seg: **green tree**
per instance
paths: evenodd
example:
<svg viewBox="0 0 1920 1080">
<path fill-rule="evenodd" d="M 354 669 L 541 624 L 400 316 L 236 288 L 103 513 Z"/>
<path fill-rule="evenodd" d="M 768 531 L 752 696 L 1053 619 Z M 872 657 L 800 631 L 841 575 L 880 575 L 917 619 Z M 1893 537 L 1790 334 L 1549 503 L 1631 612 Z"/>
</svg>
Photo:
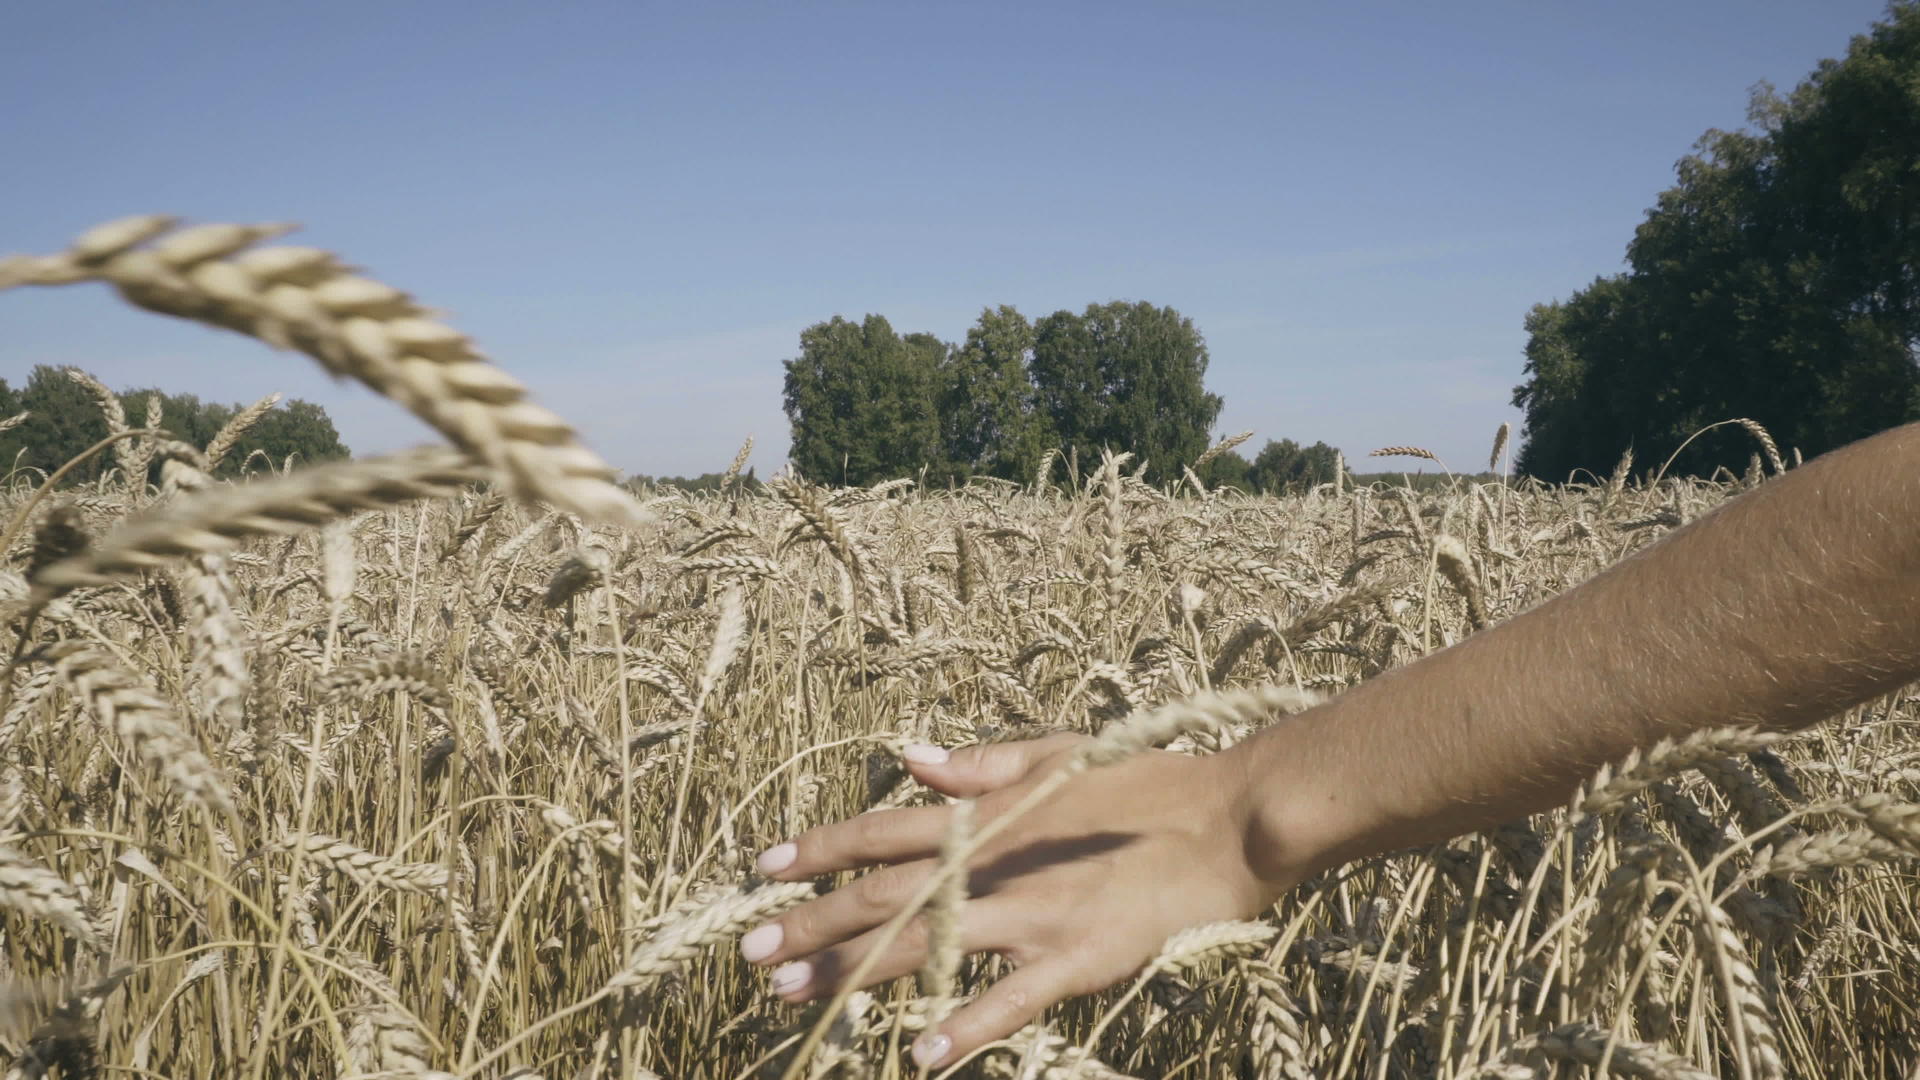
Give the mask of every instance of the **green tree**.
<svg viewBox="0 0 1920 1080">
<path fill-rule="evenodd" d="M 1173 310 L 1144 302 L 1091 305 L 1082 314 L 1058 311 L 1036 323 L 1031 370 L 1037 415 L 1044 417 L 1057 441 L 1086 460 L 1095 460 L 1102 448 L 1131 452 L 1150 461 L 1148 477 L 1156 483 L 1179 477 L 1181 468 L 1207 449 L 1209 432 L 1222 406 L 1221 399 L 1203 388 L 1208 357 L 1203 338 L 1190 320 Z"/>
<path fill-rule="evenodd" d="M 728 475 L 723 471 L 704 473 L 693 477 L 638 474 L 628 476 L 623 483 L 635 491 L 643 491 L 649 488 L 672 488 L 690 492 L 721 491 Z M 750 467 L 734 479 L 737 490 L 754 491 L 760 487 L 754 468 Z"/>
<path fill-rule="evenodd" d="M 1246 491 L 1256 490 L 1250 480 L 1251 463 L 1236 451 L 1229 451 L 1220 455 L 1205 465 L 1201 474 L 1201 480 L 1211 488 L 1231 487 Z"/>
<path fill-rule="evenodd" d="M 299 399 L 291 399 L 268 413 L 233 446 L 221 468 L 237 470 L 257 448 L 278 468 L 291 459 L 298 466 L 347 457 L 349 453 L 325 411 L 318 405 Z M 228 416 L 238 409 L 227 409 Z"/>
<path fill-rule="evenodd" d="M 864 485 L 932 468 L 944 475 L 947 465 L 942 453 L 936 387 L 948 347 L 930 334 L 898 335 L 884 317 L 870 314 L 860 324 L 838 317 L 805 329 L 800 336 L 801 356 L 785 361 L 784 406 L 792 428 L 791 463 L 800 474 L 818 482 Z"/>
<path fill-rule="evenodd" d="M 1025 480 L 1050 441 L 1044 419 L 1035 411 L 1028 370 L 1034 342 L 1034 329 L 1025 316 L 1009 305 L 984 309 L 961 347 L 954 350 L 943 368 L 939 406 L 943 444 L 947 458 L 959 469 L 1014 480 Z"/>
<path fill-rule="evenodd" d="M 1828 60 L 1787 97 L 1760 86 L 1749 109 L 1750 132 L 1708 132 L 1677 168 L 1677 184 L 1660 196 L 1628 248 L 1629 273 L 1600 280 L 1561 303 L 1536 307 L 1528 317 L 1527 380 L 1514 394 L 1527 416 L 1520 468 L 1543 479 L 1560 480 L 1577 468 L 1603 474 L 1628 446 L 1644 459 L 1663 459 L 1708 423 L 1737 416 L 1757 418 L 1783 443 L 1814 454 L 1920 415 L 1920 292 L 1915 283 L 1920 247 L 1914 219 L 1920 204 L 1920 105 L 1913 72 L 1920 69 L 1920 5 L 1901 1 L 1839 60 Z M 1688 446 L 1675 469 L 1695 473 L 1742 465 L 1753 448 L 1744 433 L 1732 428 L 1713 431 Z"/>
<path fill-rule="evenodd" d="M 17 406 L 9 415 L 25 410 L 32 414 L 25 422 L 0 436 L 0 452 L 8 469 L 16 466 L 49 474 L 107 435 L 107 425 L 94 401 L 83 388 L 67 376 L 65 368 L 37 364 L 17 395 Z M 113 465 L 114 457 L 110 451 L 95 456 L 68 474 L 72 483 L 90 483 Z"/>
<path fill-rule="evenodd" d="M 1277 441 L 1269 440 L 1247 470 L 1246 484 L 1257 491 L 1268 494 L 1302 493 L 1319 484 L 1332 482 L 1335 478 L 1339 460 L 1338 451 L 1323 442 L 1317 442 L 1309 447 L 1303 447 L 1290 438 Z"/>
<path fill-rule="evenodd" d="M 24 424 L 0 435 L 0 468 L 22 467 L 52 472 L 107 435 L 107 427 L 96 402 L 60 368 L 40 364 L 31 373 L 26 385 L 17 392 L 0 381 L 0 419 L 26 409 L 33 414 Z M 266 414 L 235 446 L 222 463 L 217 475 L 233 477 L 255 448 L 265 453 L 278 468 L 291 454 L 299 463 L 344 458 L 349 454 L 323 408 L 297 398 Z M 161 399 L 161 427 L 175 438 L 203 448 L 242 407 L 203 402 L 193 394 L 170 394 L 155 388 L 127 389 L 118 393 L 131 425 L 145 425 L 147 400 L 156 395 Z M 97 455 L 68 475 L 74 483 L 89 483 L 114 466 L 116 457 L 110 452 Z"/>
</svg>

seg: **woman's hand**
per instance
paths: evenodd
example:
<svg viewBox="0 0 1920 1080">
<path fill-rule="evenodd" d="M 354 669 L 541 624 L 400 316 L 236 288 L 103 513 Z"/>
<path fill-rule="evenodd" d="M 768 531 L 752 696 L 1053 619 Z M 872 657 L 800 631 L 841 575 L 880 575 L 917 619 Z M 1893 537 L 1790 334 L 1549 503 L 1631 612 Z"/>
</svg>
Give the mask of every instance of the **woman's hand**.
<svg viewBox="0 0 1920 1080">
<path fill-rule="evenodd" d="M 953 1059 L 1014 1032 L 1056 1001 L 1107 987 L 1139 971 L 1172 933 L 1193 925 L 1257 914 L 1308 871 L 1305 867 L 1270 870 L 1264 880 L 1250 865 L 1254 810 L 1248 770 L 1236 754 L 1201 757 L 1151 752 L 1076 776 L 989 841 L 970 863 L 968 899 L 961 918 L 961 946 L 968 952 L 988 951 L 1007 957 L 1017 969 L 914 1043 L 914 1058 L 925 1067 Z M 745 935 L 740 946 L 747 960 L 775 968 L 772 989 L 789 1002 L 830 997 L 871 951 L 880 926 L 892 918 L 936 866 L 950 809 L 930 807 L 874 812 L 807 832 L 760 855 L 759 870 L 777 880 L 800 880 L 835 871 L 884 866 Z M 1039 740 L 968 748 L 954 753 L 927 746 L 910 747 L 905 756 L 916 779 L 945 795 L 977 799 L 975 828 L 984 827 L 1065 762 L 1084 737 L 1057 736 Z M 925 921 L 916 918 L 884 951 L 862 982 L 869 985 L 915 972 L 927 957 Z"/>
</svg>

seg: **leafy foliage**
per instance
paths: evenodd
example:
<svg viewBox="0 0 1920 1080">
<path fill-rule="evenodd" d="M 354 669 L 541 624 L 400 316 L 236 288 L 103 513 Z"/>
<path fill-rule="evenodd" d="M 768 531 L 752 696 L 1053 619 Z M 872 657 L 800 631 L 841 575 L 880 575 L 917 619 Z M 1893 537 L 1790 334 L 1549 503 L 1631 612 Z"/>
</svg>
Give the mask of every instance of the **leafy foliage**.
<svg viewBox="0 0 1920 1080">
<path fill-rule="evenodd" d="M 1338 450 L 1321 441 L 1309 447 L 1302 447 L 1289 438 L 1277 441 L 1268 441 L 1252 463 L 1247 474 L 1247 484 L 1252 490 L 1267 494 L 1292 494 L 1303 493 L 1322 483 L 1332 483 L 1340 467 Z"/>
<path fill-rule="evenodd" d="M 790 460 L 797 471 L 810 478 L 859 485 L 909 474 L 942 461 L 936 399 L 937 375 L 947 347 L 931 335 L 915 334 L 903 339 L 883 316 L 869 315 L 859 324 L 837 316 L 801 332 L 801 356 L 785 362 L 784 406 L 794 429 Z"/>
<path fill-rule="evenodd" d="M 1838 61 L 1824 61 L 1808 80 L 1784 98 L 1763 84 L 1753 95 L 1750 132 L 1709 131 L 1678 167 L 1678 184 L 1661 195 L 1628 248 L 1629 272 L 1599 280 L 1564 301 L 1536 306 L 1528 315 L 1527 378 L 1513 397 L 1527 415 L 1520 470 L 1555 481 L 1578 469 L 1604 474 L 1628 445 L 1644 460 L 1661 461 L 1707 424 L 1733 417 L 1755 418 L 1789 445 L 1812 455 L 1920 416 L 1920 297 L 1915 278 L 1920 261 L 1920 173 L 1912 168 L 1920 153 L 1920 6 L 1903 1 Z M 1697 475 L 1724 464 L 1738 471 L 1753 448 L 1737 427 L 1711 432 L 1689 445 L 1673 468 Z"/>
<path fill-rule="evenodd" d="M 25 385 L 15 390 L 0 378 L 0 419 L 26 410 L 32 414 L 24 423 L 0 435 L 0 461 L 7 467 L 52 472 L 107 435 L 107 426 L 98 406 L 81 386 L 68 377 L 64 368 L 40 364 L 31 372 Z M 296 398 L 268 412 L 231 448 L 216 472 L 223 476 L 236 476 L 256 452 L 264 454 L 277 469 L 291 459 L 307 463 L 343 458 L 349 454 L 323 407 Z M 161 402 L 161 427 L 181 440 L 203 448 L 243 406 L 204 402 L 194 394 L 169 394 L 155 388 L 123 390 L 119 395 L 131 426 L 143 426 L 150 397 L 158 395 Z M 116 459 L 109 453 L 96 456 L 69 474 L 70 482 L 83 483 L 97 479 Z"/>
<path fill-rule="evenodd" d="M 1087 459 L 1096 458 L 1101 449 L 1128 450 L 1149 463 L 1148 477 L 1159 481 L 1178 477 L 1180 466 L 1203 453 L 1208 444 L 1208 433 L 1224 402 L 1202 384 L 1208 361 L 1204 340 L 1191 321 L 1170 307 L 1118 302 L 1088 307 L 1082 315 L 1059 311 L 1037 323 L 1031 375 L 1039 411 L 1050 423 L 1058 442 Z"/>
<path fill-rule="evenodd" d="M 1028 374 L 1034 342 L 1034 328 L 1025 316 L 1009 305 L 983 310 L 977 324 L 969 329 L 965 344 L 953 352 L 942 381 L 941 418 L 944 447 L 949 460 L 966 471 L 1019 480 L 1052 441 L 1046 420 L 1033 409 L 1034 392 Z"/>
<path fill-rule="evenodd" d="M 1060 310 L 1033 324 L 1011 305 L 985 309 L 962 345 L 946 345 L 930 334 L 897 335 L 885 318 L 871 314 L 859 325 L 837 316 L 801 333 L 801 356 L 786 362 L 784 404 L 793 428 L 792 463 L 803 476 L 824 481 L 862 485 L 898 476 L 922 474 L 936 482 L 979 474 L 1024 481 L 1045 449 L 1058 446 L 1072 459 L 1096 460 L 1102 449 L 1129 450 L 1149 463 L 1149 478 L 1170 482 L 1207 448 L 1209 431 L 1223 403 L 1202 385 L 1208 360 L 1201 333 L 1175 310 L 1142 303 L 1091 305 L 1081 314 Z"/>
<path fill-rule="evenodd" d="M 630 488 L 637 490 L 649 488 L 672 489 L 684 492 L 719 492 L 726 488 L 726 473 L 722 471 L 704 473 L 694 477 L 636 474 L 627 476 L 625 482 Z M 753 468 L 749 468 L 735 479 L 734 485 L 741 491 L 758 491 L 761 487 Z"/>
</svg>

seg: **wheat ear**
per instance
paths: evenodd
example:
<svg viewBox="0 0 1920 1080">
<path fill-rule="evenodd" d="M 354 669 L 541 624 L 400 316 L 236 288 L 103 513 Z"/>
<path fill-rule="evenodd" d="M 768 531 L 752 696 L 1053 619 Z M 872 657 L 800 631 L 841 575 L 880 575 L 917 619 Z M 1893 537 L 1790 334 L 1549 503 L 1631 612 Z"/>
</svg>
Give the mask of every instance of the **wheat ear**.
<svg viewBox="0 0 1920 1080">
<path fill-rule="evenodd" d="M 451 879 L 447 868 L 439 863 L 407 862 L 370 852 L 349 842 L 329 835 L 314 833 L 286 839 L 282 844 L 283 849 L 303 851 L 307 857 L 342 874 L 364 887 L 430 895 L 446 889 Z"/>
<path fill-rule="evenodd" d="M 38 583 L 52 587 L 104 584 L 120 577 L 160 567 L 177 557 L 226 553 L 251 537 L 302 533 L 354 512 L 385 508 L 402 502 L 448 495 L 479 478 L 479 471 L 459 452 L 445 448 L 428 448 L 391 457 L 309 467 L 298 472 L 245 485 L 210 490 L 119 526 L 88 551 L 45 568 Z"/>
<path fill-rule="evenodd" d="M 1770 466 L 1777 475 L 1787 470 L 1779 450 L 1777 444 L 1767 429 L 1756 420 L 1749 418 L 1739 418 L 1734 421 L 1751 435 L 1760 445 Z"/>
<path fill-rule="evenodd" d="M 1320 702 L 1318 694 L 1275 685 L 1200 693 L 1186 700 L 1135 713 L 1110 724 L 1075 754 L 1075 767 L 1099 767 L 1112 764 L 1152 747 L 1163 745 L 1180 736 L 1264 721 L 1276 714 L 1300 712 Z"/>
<path fill-rule="evenodd" d="M 1440 458 L 1432 451 L 1424 448 L 1413 446 L 1387 446 L 1370 451 L 1368 457 L 1412 457 L 1440 463 Z"/>
<path fill-rule="evenodd" d="M 611 987 L 640 988 L 679 969 L 706 949 L 814 896 L 815 889 L 811 882 L 794 883 L 766 883 L 755 889 L 740 887 L 709 900 L 706 904 L 662 927 L 632 953 L 625 968 L 612 980 Z"/>
<path fill-rule="evenodd" d="M 612 482 L 616 472 L 578 442 L 566 421 L 529 401 L 524 385 L 486 361 L 463 333 L 433 319 L 403 291 L 351 273 L 331 252 L 299 247 L 248 248 L 288 230 L 288 226 L 211 224 L 173 231 L 176 219 L 158 214 L 119 219 L 87 231 L 62 254 L 0 258 L 0 288 L 105 280 L 137 307 L 234 331 L 307 354 L 334 375 L 350 376 L 404 406 L 472 455 L 497 469 L 523 498 L 545 500 L 596 521 L 633 526 L 648 518 L 631 496 Z"/>
<path fill-rule="evenodd" d="M 1610 1034 L 1606 1029 L 1587 1023 L 1561 1024 L 1549 1030 L 1521 1038 L 1509 1047 L 1503 1057 L 1512 1062 L 1530 1058 L 1565 1061 L 1592 1067 L 1606 1061 L 1613 1075 L 1638 1078 L 1642 1080 L 1714 1080 L 1713 1074 L 1701 1069 L 1689 1060 L 1649 1044 Z M 1482 1069 L 1482 1075 L 1497 1075 Z"/>
<path fill-rule="evenodd" d="M 64 370 L 70 380 L 77 384 L 94 402 L 101 414 L 109 435 L 119 435 L 130 431 L 124 406 L 120 398 L 95 376 L 81 369 L 69 367 Z M 130 438 L 116 442 L 113 446 L 113 454 L 123 473 L 132 477 L 139 454 Z"/>
<path fill-rule="evenodd" d="M 264 397 L 237 413 L 227 421 L 208 443 L 204 450 L 208 471 L 215 470 L 236 443 L 282 400 L 283 395 L 276 391 Z"/>
<path fill-rule="evenodd" d="M 1498 471 L 1498 463 L 1501 455 L 1506 449 L 1511 433 L 1511 422 L 1503 422 L 1496 433 L 1489 459 L 1488 470 L 1492 472 Z"/>
<path fill-rule="evenodd" d="M 1602 766 L 1572 801 L 1568 824 L 1574 825 L 1587 816 L 1604 816 L 1624 807 L 1634 796 L 1669 777 L 1699 766 L 1700 762 L 1766 748 L 1785 736 L 1745 727 L 1700 730 L 1680 740 L 1664 739 L 1645 752 L 1634 750 L 1620 764 Z"/>
<path fill-rule="evenodd" d="M 1189 468 L 1196 474 L 1213 460 L 1233 450 L 1253 436 L 1253 430 L 1246 430 L 1222 439 L 1197 457 Z"/>
<path fill-rule="evenodd" d="M 0 846 L 0 905 L 53 923 L 94 952 L 103 951 L 103 944 L 76 888 L 58 874 L 22 853 L 6 846 Z"/>
<path fill-rule="evenodd" d="M 1249 959 L 1240 962 L 1239 968 L 1248 989 L 1253 1016 L 1247 1032 L 1251 1062 L 1258 1080 L 1309 1080 L 1313 1075 L 1308 1051 L 1309 1041 L 1302 1024 L 1302 1016 L 1288 989 L 1291 981 L 1264 959 Z"/>
<path fill-rule="evenodd" d="M 1785 1075 L 1774 1018 L 1765 991 L 1726 912 L 1699 888 L 1690 888 L 1686 891 L 1698 918 L 1694 925 L 1701 952 L 1710 957 L 1726 997 L 1727 1019 L 1742 1054 L 1739 1063 L 1742 1080 L 1778 1080 Z"/>
<path fill-rule="evenodd" d="M 171 706 L 140 678 L 122 668 L 110 655 L 85 642 L 67 641 L 48 645 L 41 651 L 102 721 L 111 727 L 128 746 L 187 800 L 223 815 L 231 815 L 233 806 L 225 781 L 179 723 Z"/>
<path fill-rule="evenodd" d="M 739 477 L 754 448 L 754 438 L 748 435 L 730 463 L 722 478 L 720 489 L 723 493 L 730 493 L 736 481 Z"/>
<path fill-rule="evenodd" d="M 1466 602 L 1469 622 L 1475 631 L 1483 629 L 1488 625 L 1488 615 L 1481 586 L 1472 564 L 1471 555 L 1465 543 L 1452 535 L 1442 534 L 1434 538 L 1433 546 L 1437 569 L 1462 596 Z"/>
</svg>

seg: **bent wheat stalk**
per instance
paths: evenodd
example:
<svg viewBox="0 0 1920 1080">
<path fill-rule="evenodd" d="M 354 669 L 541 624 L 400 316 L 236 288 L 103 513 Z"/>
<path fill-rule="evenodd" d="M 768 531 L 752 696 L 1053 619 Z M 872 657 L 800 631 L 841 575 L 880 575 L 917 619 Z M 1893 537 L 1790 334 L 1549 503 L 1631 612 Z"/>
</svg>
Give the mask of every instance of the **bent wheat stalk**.
<svg viewBox="0 0 1920 1080">
<path fill-rule="evenodd" d="M 384 458 L 316 466 L 269 480 L 207 492 L 128 522 L 100 539 L 90 550 L 48 566 L 35 584 L 49 588 L 100 584 L 161 566 L 178 557 L 227 553 L 251 537 L 302 533 L 358 511 L 386 508 L 402 502 L 448 495 L 481 478 L 482 473 L 459 452 L 444 448 L 429 448 Z"/>
<path fill-rule="evenodd" d="M 428 311 L 399 289 L 354 274 L 330 252 L 304 247 L 253 247 L 292 228 L 284 225 L 210 224 L 175 230 L 176 218 L 145 214 L 109 222 L 83 233 L 65 252 L 44 256 L 18 255 L 0 259 L 0 289 L 104 280 L 135 306 L 229 330 L 306 354 L 336 376 L 349 376 L 405 407 L 469 453 L 497 469 L 523 498 L 540 499 L 608 525 L 638 525 L 649 518 L 635 500 L 612 482 L 617 472 L 577 441 L 573 429 L 558 416 L 530 402 L 521 382 L 484 360 L 467 335 L 429 317 Z"/>
</svg>

